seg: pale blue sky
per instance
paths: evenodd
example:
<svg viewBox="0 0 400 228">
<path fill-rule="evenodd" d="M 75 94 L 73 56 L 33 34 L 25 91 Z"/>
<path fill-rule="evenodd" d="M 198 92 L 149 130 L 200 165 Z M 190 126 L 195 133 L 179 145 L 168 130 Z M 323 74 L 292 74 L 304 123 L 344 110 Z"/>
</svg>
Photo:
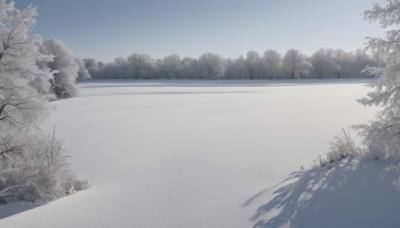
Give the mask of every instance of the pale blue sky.
<svg viewBox="0 0 400 228">
<path fill-rule="evenodd" d="M 373 3 L 383 0 L 200 0 L 196 1 L 184 0 L 15 0 L 18 8 L 23 8 L 32 3 L 38 7 L 39 14 L 35 31 L 45 39 L 56 38 L 61 40 L 76 54 L 84 58 L 91 57 L 104 61 L 112 61 L 116 57 L 126 57 L 133 53 L 146 53 L 158 59 L 171 54 L 178 54 L 182 57 L 188 56 L 197 57 L 204 52 L 213 52 L 226 57 L 236 57 L 250 50 L 255 50 L 261 54 L 268 49 L 274 49 L 283 54 L 287 49 L 294 48 L 298 49 L 305 54 L 310 55 L 319 48 L 341 48 L 347 51 L 352 51 L 358 48 L 364 48 L 365 36 L 382 36 L 383 32 L 376 23 L 370 24 L 362 19 L 361 14 L 365 9 L 369 9 Z"/>
</svg>

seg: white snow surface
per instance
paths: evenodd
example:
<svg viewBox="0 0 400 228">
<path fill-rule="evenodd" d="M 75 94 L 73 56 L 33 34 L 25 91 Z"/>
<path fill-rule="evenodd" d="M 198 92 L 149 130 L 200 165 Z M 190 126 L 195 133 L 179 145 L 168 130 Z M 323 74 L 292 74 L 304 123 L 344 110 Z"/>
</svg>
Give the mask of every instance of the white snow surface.
<svg viewBox="0 0 400 228">
<path fill-rule="evenodd" d="M 299 172 L 301 165 L 309 169 L 318 155 L 324 155 L 328 150 L 328 140 L 338 134 L 343 127 L 371 120 L 376 110 L 358 105 L 356 99 L 363 97 L 370 89 L 366 87 L 370 80 L 301 80 L 279 81 L 95 81 L 80 84 L 80 97 L 54 102 L 57 107 L 47 123 L 46 130 L 51 133 L 55 124 L 57 137 L 65 141 L 64 146 L 72 160 L 71 165 L 77 176 L 90 181 L 91 188 L 42 206 L 16 203 L 2 206 L 0 210 L 0 227 L 155 227 L 253 227 L 373 227 L 382 223 L 388 227 L 399 227 L 400 219 L 396 214 L 400 208 L 398 170 L 388 168 L 389 163 L 349 159 L 333 164 L 329 168 L 316 168 Z"/>
</svg>

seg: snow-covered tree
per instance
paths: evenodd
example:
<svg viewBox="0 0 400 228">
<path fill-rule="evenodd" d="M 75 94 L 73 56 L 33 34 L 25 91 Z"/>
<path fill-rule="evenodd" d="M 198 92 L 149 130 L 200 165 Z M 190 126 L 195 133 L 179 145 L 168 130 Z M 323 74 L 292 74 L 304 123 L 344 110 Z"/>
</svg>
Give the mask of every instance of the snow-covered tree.
<svg viewBox="0 0 400 228">
<path fill-rule="evenodd" d="M 337 73 L 340 71 L 340 67 L 336 61 L 335 58 L 335 54 L 334 50 L 330 49 L 320 49 L 314 53 L 311 59 L 311 63 L 313 67 L 313 72 L 315 77 L 320 78 L 329 78 L 336 77 Z"/>
<path fill-rule="evenodd" d="M 103 63 L 92 60 L 90 60 L 93 68 L 92 70 L 95 71 L 96 77 L 102 79 L 126 79 L 131 78 L 132 74 L 132 71 L 127 60 L 122 57 L 118 57 L 114 59 L 114 62 L 108 63 L 103 64 Z M 97 62 L 97 70 L 94 70 L 96 65 Z"/>
<path fill-rule="evenodd" d="M 50 70 L 54 72 L 51 81 L 52 89 L 54 93 L 59 98 L 66 98 L 76 96 L 78 93 L 78 88 L 75 84 L 78 76 L 79 66 L 75 60 L 75 58 L 62 42 L 56 39 L 51 39 L 44 42 L 40 48 L 40 52 L 44 54 L 53 56 L 53 61 L 48 62 L 47 66 Z"/>
<path fill-rule="evenodd" d="M 337 77 L 340 78 L 345 78 L 354 77 L 354 69 L 353 65 L 354 59 L 354 54 L 351 52 L 346 52 L 340 49 L 338 49 L 334 51 L 334 58 L 339 68 L 339 70 L 337 73 Z M 361 72 L 358 72 L 357 75 L 358 76 Z M 365 64 L 364 69 L 366 66 Z"/>
<path fill-rule="evenodd" d="M 74 60 L 78 66 L 78 72 L 77 81 L 85 81 L 91 79 L 91 78 L 90 74 L 83 61 L 79 56 L 75 56 Z"/>
<path fill-rule="evenodd" d="M 399 27 L 400 21 L 400 1 L 396 0 L 386 0 L 384 6 L 378 3 L 374 4 L 373 8 L 364 12 L 365 19 L 372 21 L 379 21 L 383 28 L 391 27 L 391 30 L 387 31 L 385 38 L 367 38 L 368 42 L 368 47 L 375 55 L 379 57 L 380 62 L 379 66 L 366 68 L 366 73 L 378 77 L 370 86 L 376 90 L 371 92 L 364 98 L 359 101 L 365 105 L 377 105 L 383 108 L 378 113 L 375 120 L 367 124 L 358 126 L 368 150 L 372 157 L 376 159 L 385 158 L 400 158 L 400 31 Z"/>
<path fill-rule="evenodd" d="M 254 79 L 261 79 L 262 77 L 262 61 L 260 56 L 257 52 L 253 51 L 248 51 L 250 52 L 247 52 L 245 64 L 245 77 L 251 80 Z"/>
<path fill-rule="evenodd" d="M 298 78 L 308 76 L 310 73 L 311 68 L 312 70 L 312 65 L 306 60 L 306 56 L 300 53 L 298 50 L 294 49 L 289 49 L 286 53 L 283 59 L 283 65 L 285 73 L 287 74 L 289 78 L 293 79 L 294 78 Z"/>
<path fill-rule="evenodd" d="M 90 75 L 92 79 L 100 79 L 101 77 L 99 75 L 99 65 L 98 61 L 92 58 L 84 58 L 83 61 L 86 68 L 89 72 Z"/>
<path fill-rule="evenodd" d="M 35 24 L 36 8 L 31 6 L 21 11 L 14 8 L 14 3 L 4 0 L 0 0 L 0 49 L 0 201 L 17 200 L 32 200 L 49 201 L 73 192 L 78 186 L 66 163 L 66 159 L 63 155 L 60 145 L 54 138 L 44 135 L 41 128 L 50 109 L 49 102 L 51 95 L 45 92 L 50 90 L 49 80 L 52 76 L 48 69 L 42 69 L 38 67 L 37 62 L 47 62 L 52 60 L 51 56 L 39 52 L 38 47 L 40 41 L 37 37 L 30 34 Z"/>
<path fill-rule="evenodd" d="M 372 21 L 379 21 L 383 28 L 391 28 L 386 34 L 386 38 L 368 38 L 368 48 L 377 56 L 379 56 L 380 64 L 379 66 L 367 68 L 367 72 L 371 75 L 378 76 L 377 80 L 373 82 L 371 86 L 375 90 L 359 101 L 365 105 L 377 105 L 383 108 L 378 113 L 375 120 L 367 124 L 358 126 L 364 139 L 364 142 L 371 156 L 376 159 L 385 158 L 400 158 L 400 31 L 399 27 L 400 23 L 400 0 L 387 0 L 383 5 L 379 4 L 374 4 L 373 8 L 365 11 L 365 19 Z"/>
<path fill-rule="evenodd" d="M 223 76 L 225 71 L 225 67 L 223 58 L 218 55 L 211 53 L 205 53 L 200 56 L 198 62 L 199 62 L 201 78 L 206 79 L 219 79 Z"/>
<path fill-rule="evenodd" d="M 274 50 L 268 50 L 264 52 L 262 63 L 264 71 L 265 78 L 271 79 L 274 78 L 278 78 L 281 76 L 283 64 L 282 62 L 282 58 L 280 54 Z"/>
<path fill-rule="evenodd" d="M 160 61 L 159 65 L 159 71 L 161 75 L 158 77 L 169 79 L 174 79 L 181 78 L 182 69 L 181 58 L 179 57 L 180 56 L 175 54 L 166 57 L 162 60 Z"/>
<path fill-rule="evenodd" d="M 187 57 L 182 59 L 182 74 L 183 78 L 188 79 L 199 79 L 200 77 L 200 70 L 199 61 L 196 59 Z"/>
<path fill-rule="evenodd" d="M 242 56 L 238 57 L 240 58 L 234 59 L 229 59 L 225 60 L 226 67 L 225 68 L 225 72 L 223 78 L 226 79 L 242 79 L 243 77 L 243 68 L 244 60 Z"/>
<path fill-rule="evenodd" d="M 118 57 L 114 59 L 112 74 L 110 77 L 111 78 L 116 78 L 125 79 L 129 78 L 132 73 L 131 68 L 130 70 L 129 64 L 126 58 L 120 57 Z M 111 76 L 114 75 L 114 77 Z"/>
<path fill-rule="evenodd" d="M 354 53 L 354 60 L 351 65 L 353 66 L 351 66 L 353 73 L 353 77 L 365 76 L 364 69 L 367 67 L 374 67 L 378 65 L 376 60 L 371 57 L 366 51 L 361 49 L 357 49 Z"/>
<path fill-rule="evenodd" d="M 149 55 L 145 54 L 132 54 L 127 58 L 129 65 L 131 69 L 133 79 L 147 79 L 154 78 L 156 71 L 155 61 Z"/>
</svg>

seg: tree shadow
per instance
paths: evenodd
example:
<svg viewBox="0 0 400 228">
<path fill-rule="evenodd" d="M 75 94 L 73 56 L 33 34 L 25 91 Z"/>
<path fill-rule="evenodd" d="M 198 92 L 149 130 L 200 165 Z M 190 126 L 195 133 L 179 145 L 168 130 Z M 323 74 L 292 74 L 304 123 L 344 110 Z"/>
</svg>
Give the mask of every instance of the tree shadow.
<svg viewBox="0 0 400 228">
<path fill-rule="evenodd" d="M 29 202 L 15 202 L 11 203 L 5 204 L 0 204 L 0 220 L 17 214 L 33 209 L 37 207 L 38 206 L 33 203 Z"/>
<path fill-rule="evenodd" d="M 322 167 L 316 167 L 309 170 L 292 173 L 284 182 L 274 189 L 272 200 L 259 207 L 250 219 L 255 228 L 278 227 L 400 227 L 400 193 L 399 164 L 395 164 L 388 161 L 375 161 L 347 158 Z M 248 200 L 243 206 L 249 205 L 249 201 L 255 201 L 254 197 L 260 197 L 260 192 Z M 262 194 L 267 194 L 265 190 Z"/>
</svg>

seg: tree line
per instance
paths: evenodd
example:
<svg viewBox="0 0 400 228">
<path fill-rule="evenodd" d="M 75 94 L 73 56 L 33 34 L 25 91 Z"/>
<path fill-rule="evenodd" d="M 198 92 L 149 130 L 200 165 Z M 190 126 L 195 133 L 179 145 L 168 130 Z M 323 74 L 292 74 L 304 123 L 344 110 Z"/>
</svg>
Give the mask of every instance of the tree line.
<svg viewBox="0 0 400 228">
<path fill-rule="evenodd" d="M 208 80 L 223 79 L 285 79 L 308 78 L 349 78 L 366 76 L 362 71 L 368 66 L 378 66 L 378 59 L 370 55 L 363 50 L 359 49 L 354 52 L 346 52 L 342 50 L 324 49 L 320 49 L 314 53 L 311 57 L 307 57 L 298 50 L 294 49 L 290 49 L 283 56 L 274 50 L 267 50 L 261 55 L 255 51 L 251 51 L 247 52 L 246 56 L 240 56 L 235 59 L 229 58 L 225 59 L 219 55 L 214 53 L 206 53 L 197 58 L 186 57 L 182 58 L 178 55 L 174 54 L 161 59 L 154 59 L 150 56 L 146 54 L 132 54 L 126 58 L 120 57 L 116 58 L 114 62 L 106 63 L 91 58 L 83 59 L 84 66 L 92 79 L 204 79 Z M 88 78 L 89 76 L 79 78 Z"/>
<path fill-rule="evenodd" d="M 338 49 L 319 49 L 310 58 L 295 49 L 289 49 L 283 56 L 274 50 L 267 50 L 262 55 L 254 51 L 248 51 L 245 57 L 241 55 L 235 59 L 230 58 L 225 59 L 215 53 L 206 53 L 197 58 L 184 57 L 174 54 L 161 59 L 153 59 L 150 55 L 134 53 L 126 58 L 120 57 L 109 63 L 105 63 L 92 58 L 83 59 L 73 54 L 60 40 L 52 39 L 38 44 L 38 51 L 44 55 L 49 55 L 54 58 L 50 61 L 37 61 L 38 68 L 51 72 L 51 76 L 47 78 L 51 86 L 49 91 L 42 92 L 55 94 L 58 99 L 72 97 L 78 95 L 78 89 L 75 82 L 93 79 L 201 79 L 205 80 L 244 79 L 250 80 L 277 79 L 320 78 L 351 78 L 368 76 L 362 71 L 368 67 L 378 66 L 378 57 L 370 55 L 366 51 L 359 49 L 354 52 L 348 52 Z"/>
</svg>

